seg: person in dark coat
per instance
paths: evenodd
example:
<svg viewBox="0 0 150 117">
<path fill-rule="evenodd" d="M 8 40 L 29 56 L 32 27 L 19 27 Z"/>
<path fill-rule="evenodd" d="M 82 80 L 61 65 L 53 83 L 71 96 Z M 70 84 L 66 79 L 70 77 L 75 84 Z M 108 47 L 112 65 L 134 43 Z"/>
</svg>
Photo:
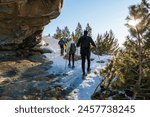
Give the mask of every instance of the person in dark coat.
<svg viewBox="0 0 150 117">
<path fill-rule="evenodd" d="M 69 55 L 69 62 L 68 67 L 72 68 L 71 67 L 71 60 L 72 62 L 72 66 L 73 70 L 75 67 L 74 62 L 75 64 L 75 55 L 76 49 L 76 45 L 73 39 L 71 37 L 67 47 L 67 52 Z"/>
<path fill-rule="evenodd" d="M 60 47 L 61 50 L 60 53 L 62 57 L 64 54 L 64 44 L 65 44 L 63 40 L 63 39 L 62 37 L 58 43 Z"/>
<path fill-rule="evenodd" d="M 90 72 L 91 68 L 90 70 L 90 60 L 91 50 L 90 49 L 92 44 L 95 48 L 96 46 L 94 42 L 91 37 L 87 36 L 88 32 L 88 31 L 85 30 L 84 33 L 84 35 L 80 37 L 77 43 L 77 47 L 81 46 L 80 47 L 80 51 L 82 62 L 82 67 L 83 77 L 85 74 L 85 61 L 87 58 L 87 72 Z"/>
</svg>

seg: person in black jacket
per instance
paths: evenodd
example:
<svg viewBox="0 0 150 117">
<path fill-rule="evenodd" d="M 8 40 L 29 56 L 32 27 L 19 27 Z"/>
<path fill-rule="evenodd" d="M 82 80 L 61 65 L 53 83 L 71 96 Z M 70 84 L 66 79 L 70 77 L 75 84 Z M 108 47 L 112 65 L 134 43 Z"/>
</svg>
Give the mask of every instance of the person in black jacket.
<svg viewBox="0 0 150 117">
<path fill-rule="evenodd" d="M 61 38 L 58 43 L 60 47 L 61 51 L 60 49 L 60 55 L 63 56 L 64 54 L 64 44 L 65 44 L 63 40 L 63 38 Z"/>
<path fill-rule="evenodd" d="M 90 70 L 90 57 L 91 53 L 90 48 L 92 44 L 95 48 L 96 46 L 94 42 L 91 37 L 87 36 L 88 32 L 88 31 L 85 30 L 84 33 L 84 35 L 80 37 L 77 43 L 77 47 L 81 46 L 80 47 L 80 51 L 82 62 L 82 67 L 83 77 L 85 74 L 85 61 L 87 58 L 87 72 L 90 72 L 91 68 Z"/>
<path fill-rule="evenodd" d="M 75 67 L 74 62 L 75 64 L 75 55 L 76 49 L 76 45 L 73 39 L 71 38 L 70 37 L 70 42 L 68 44 L 67 48 L 67 52 L 69 55 L 69 62 L 68 67 L 71 68 L 71 60 L 72 62 L 72 66 L 73 70 Z"/>
</svg>

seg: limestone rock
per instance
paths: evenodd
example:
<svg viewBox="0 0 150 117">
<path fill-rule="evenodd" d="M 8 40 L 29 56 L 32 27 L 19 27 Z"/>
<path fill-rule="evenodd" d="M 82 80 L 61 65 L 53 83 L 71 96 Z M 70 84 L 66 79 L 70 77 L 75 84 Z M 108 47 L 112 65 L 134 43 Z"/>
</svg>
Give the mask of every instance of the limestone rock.
<svg viewBox="0 0 150 117">
<path fill-rule="evenodd" d="M 63 0 L 0 0 L 0 51 L 21 51 L 21 53 L 26 53 L 26 51 L 30 51 L 31 48 L 36 47 L 41 41 L 41 36 L 44 26 L 48 24 L 51 20 L 56 18 L 60 13 L 60 9 L 62 8 Z M 13 53 L 13 56 L 16 56 L 14 55 L 19 53 L 19 52 L 17 53 Z M 5 56 L 6 55 L 2 56 L 5 57 Z"/>
</svg>

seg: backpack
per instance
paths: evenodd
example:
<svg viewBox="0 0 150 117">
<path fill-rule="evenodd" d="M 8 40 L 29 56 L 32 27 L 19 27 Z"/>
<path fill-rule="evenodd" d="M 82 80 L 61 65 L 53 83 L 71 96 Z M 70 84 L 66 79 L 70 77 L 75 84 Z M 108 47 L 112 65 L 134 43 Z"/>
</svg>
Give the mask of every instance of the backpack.
<svg viewBox="0 0 150 117">
<path fill-rule="evenodd" d="M 88 37 L 84 36 L 82 42 L 81 41 L 82 45 L 82 49 L 83 48 L 85 49 L 90 48 L 90 43 L 88 39 Z"/>
<path fill-rule="evenodd" d="M 68 52 L 72 53 L 75 53 L 76 51 L 76 47 L 75 43 L 71 43 L 70 47 L 70 51 Z"/>
<path fill-rule="evenodd" d="M 67 43 L 69 41 L 67 40 L 69 39 L 65 38 L 63 39 L 64 43 Z"/>
</svg>

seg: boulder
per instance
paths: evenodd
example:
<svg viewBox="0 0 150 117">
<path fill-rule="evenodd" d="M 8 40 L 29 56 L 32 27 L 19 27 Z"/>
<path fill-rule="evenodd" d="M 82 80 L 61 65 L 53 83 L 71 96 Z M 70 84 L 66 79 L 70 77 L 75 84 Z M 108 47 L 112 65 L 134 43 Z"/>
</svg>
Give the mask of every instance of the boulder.
<svg viewBox="0 0 150 117">
<path fill-rule="evenodd" d="M 19 54 L 28 55 L 30 51 L 31 49 L 35 47 L 41 42 L 42 38 L 41 38 L 44 27 L 46 25 L 53 19 L 55 19 L 60 13 L 60 9 L 62 8 L 63 0 L 0 0 L 0 52 L 5 51 L 4 55 L 0 56 L 1 58 L 6 56 L 7 57 L 9 53 L 13 53 L 12 56 L 18 56 L 18 52 Z M 27 52 L 28 52 L 28 54 L 23 54 Z M 9 52 L 8 53 L 8 54 L 5 53 Z"/>
</svg>

